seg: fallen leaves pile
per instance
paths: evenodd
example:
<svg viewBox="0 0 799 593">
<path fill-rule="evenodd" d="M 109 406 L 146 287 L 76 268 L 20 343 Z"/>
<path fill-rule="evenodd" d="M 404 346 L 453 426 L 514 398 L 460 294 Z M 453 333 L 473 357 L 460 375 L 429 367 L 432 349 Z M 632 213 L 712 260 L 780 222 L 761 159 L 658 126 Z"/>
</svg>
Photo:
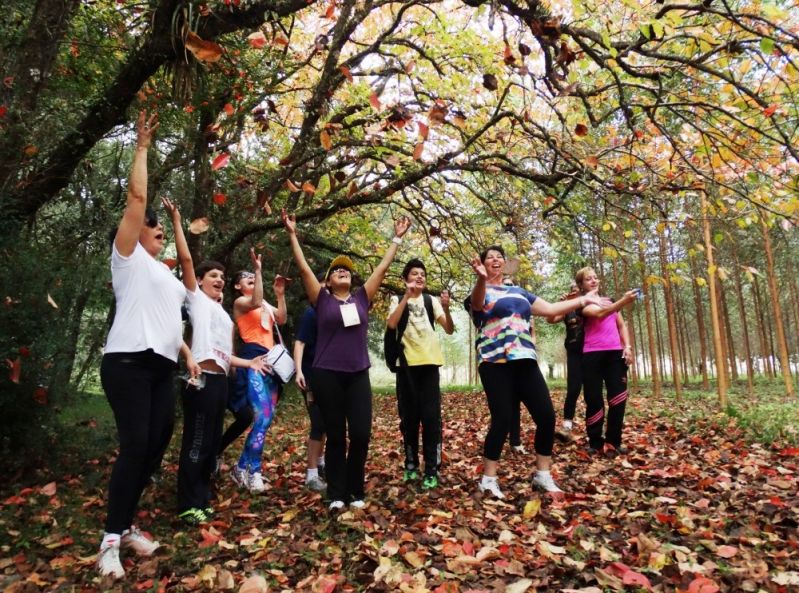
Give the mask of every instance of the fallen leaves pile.
<svg viewBox="0 0 799 593">
<path fill-rule="evenodd" d="M 567 495 L 557 498 L 535 492 L 529 485 L 535 456 L 504 451 L 499 478 L 506 500 L 484 499 L 476 490 L 488 413 L 482 392 L 444 394 L 444 465 L 439 489 L 422 493 L 419 483 L 403 484 L 395 397 L 375 396 L 373 435 L 367 471 L 367 508 L 331 515 L 320 496 L 303 488 L 307 418 L 298 404 L 283 405 L 269 434 L 264 470 L 272 485 L 261 497 L 237 490 L 225 470 L 218 482 L 216 513 L 212 522 L 199 528 L 186 528 L 174 516 L 176 450 L 170 450 L 161 482 L 146 491 L 136 522 L 163 544 L 155 557 L 141 560 L 122 553 L 127 576 L 119 583 L 99 579 L 93 567 L 104 514 L 104 492 L 113 457 L 82 461 L 82 474 L 55 476 L 42 469 L 39 484 L 9 492 L 7 483 L 0 484 L 0 590 L 14 593 L 40 591 L 237 591 L 243 593 L 280 592 L 387 591 L 448 593 L 561 591 L 570 592 L 649 591 L 707 593 L 719 591 L 786 592 L 799 590 L 799 448 L 775 444 L 748 444 L 732 419 L 717 416 L 698 421 L 669 400 L 657 402 L 641 393 L 632 399 L 625 434 L 630 453 L 612 460 L 585 454 L 582 435 L 568 444 L 556 444 L 554 474 Z M 533 427 L 523 411 L 523 441 L 532 450 Z M 231 464 L 238 452 L 234 443 L 225 460 Z"/>
</svg>

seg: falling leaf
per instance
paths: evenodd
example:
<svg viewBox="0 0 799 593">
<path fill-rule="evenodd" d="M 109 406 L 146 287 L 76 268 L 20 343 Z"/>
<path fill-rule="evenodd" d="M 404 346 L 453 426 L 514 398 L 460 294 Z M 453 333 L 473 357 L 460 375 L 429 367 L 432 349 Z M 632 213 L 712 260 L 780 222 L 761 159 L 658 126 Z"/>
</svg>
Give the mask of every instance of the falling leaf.
<svg viewBox="0 0 799 593">
<path fill-rule="evenodd" d="M 382 105 L 378 96 L 375 91 L 370 94 L 369 100 L 370 104 L 374 110 L 378 112 L 382 110 Z"/>
<path fill-rule="evenodd" d="M 21 359 L 18 357 L 12 361 L 12 360 L 6 358 L 6 362 L 10 368 L 9 377 L 10 381 L 16 384 L 20 384 L 21 366 Z"/>
<path fill-rule="evenodd" d="M 204 40 L 193 32 L 189 32 L 186 37 L 185 42 L 185 47 L 200 61 L 213 63 L 218 61 L 224 52 L 221 46 L 211 41 Z"/>
<path fill-rule="evenodd" d="M 352 83 L 353 81 L 353 77 L 350 70 L 347 66 L 346 66 L 341 65 L 339 69 L 347 81 Z"/>
<path fill-rule="evenodd" d="M 503 56 L 503 60 L 506 65 L 512 65 L 516 59 L 512 52 L 511 47 L 507 44 L 505 44 L 504 49 Z"/>
<path fill-rule="evenodd" d="M 584 124 L 577 124 L 574 129 L 575 136 L 576 135 L 582 137 L 587 135 L 588 133 L 588 129 L 586 125 Z"/>
<path fill-rule="evenodd" d="M 0 105 L 0 118 L 4 118 L 7 114 L 8 109 L 7 108 L 5 105 Z"/>
<path fill-rule="evenodd" d="M 307 194 L 311 195 L 315 194 L 317 188 L 309 181 L 305 181 L 302 185 L 302 191 L 306 193 Z"/>
<path fill-rule="evenodd" d="M 192 234 L 196 234 L 198 235 L 204 233 L 209 230 L 210 224 L 208 218 L 204 217 L 195 219 L 191 222 L 189 226 L 189 230 Z"/>
<path fill-rule="evenodd" d="M 173 269 L 175 268 L 177 264 L 177 260 L 174 258 L 164 258 L 162 261 L 168 268 Z"/>
<path fill-rule="evenodd" d="M 215 193 L 213 197 L 213 201 L 215 204 L 220 206 L 225 204 L 227 199 L 226 195 L 223 193 Z"/>
<path fill-rule="evenodd" d="M 275 36 L 272 42 L 274 45 L 283 46 L 287 46 L 289 45 L 289 41 L 287 37 L 281 34 L 277 34 L 279 35 Z"/>
<path fill-rule="evenodd" d="M 767 117 L 771 117 L 776 111 L 778 107 L 778 105 L 776 104 L 772 104 L 763 110 L 763 114 Z"/>
<path fill-rule="evenodd" d="M 223 107 L 223 111 L 229 116 L 233 116 L 235 112 L 235 110 L 232 104 L 228 102 Z"/>
<path fill-rule="evenodd" d="M 422 140 L 427 140 L 429 133 L 429 128 L 426 124 L 419 122 L 418 125 L 419 138 Z"/>
<path fill-rule="evenodd" d="M 290 192 L 298 192 L 302 190 L 297 186 L 289 179 L 285 180 L 285 184 L 287 188 Z"/>
<path fill-rule="evenodd" d="M 347 194 L 347 198 L 351 198 L 354 194 L 358 192 L 358 187 L 354 181 L 349 184 Z"/>
<path fill-rule="evenodd" d="M 320 133 L 320 144 L 324 149 L 329 151 L 332 147 L 332 140 L 330 135 L 327 131 L 323 129 Z"/>
<path fill-rule="evenodd" d="M 415 67 L 415 62 L 416 61 L 412 60 L 405 65 L 404 69 L 406 73 L 407 74 L 411 74 Z"/>
<path fill-rule="evenodd" d="M 27 157 L 31 157 L 37 154 L 39 151 L 38 147 L 32 144 L 28 144 L 23 148 L 23 152 Z"/>
<path fill-rule="evenodd" d="M 335 7 L 336 9 L 335 1 L 331 1 L 328 6 L 323 16 L 323 18 L 329 19 L 333 19 L 335 15 Z"/>
<path fill-rule="evenodd" d="M 425 143 L 424 142 L 421 142 L 417 143 L 414 149 L 413 155 L 413 159 L 417 161 L 420 161 L 422 157 L 424 151 L 424 147 Z"/>
<path fill-rule="evenodd" d="M 230 156 L 228 153 L 224 152 L 214 158 L 211 166 L 214 171 L 227 166 L 229 162 Z"/>
<path fill-rule="evenodd" d="M 39 493 L 45 496 L 51 497 L 55 495 L 57 491 L 57 485 L 55 481 L 54 481 L 47 484 L 41 488 Z"/>
<path fill-rule="evenodd" d="M 599 160 L 596 156 L 588 156 L 585 160 L 586 165 L 594 169 L 598 168 Z"/>
<path fill-rule="evenodd" d="M 496 76 L 492 74 L 484 74 L 483 79 L 483 85 L 487 90 L 494 91 L 498 90 L 498 82 Z"/>
<path fill-rule="evenodd" d="M 258 31 L 248 35 L 247 39 L 251 47 L 255 49 L 259 49 L 263 48 L 266 44 L 267 40 L 263 32 Z"/>
<path fill-rule="evenodd" d="M 49 293 L 47 293 L 47 302 L 55 309 L 59 309 L 58 305 Z"/>
</svg>

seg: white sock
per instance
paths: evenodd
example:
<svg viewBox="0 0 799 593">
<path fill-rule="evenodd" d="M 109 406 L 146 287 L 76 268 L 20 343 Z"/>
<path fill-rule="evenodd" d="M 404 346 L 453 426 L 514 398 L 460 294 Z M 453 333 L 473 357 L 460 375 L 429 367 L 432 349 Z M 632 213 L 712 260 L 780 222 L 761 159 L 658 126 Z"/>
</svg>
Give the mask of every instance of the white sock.
<svg viewBox="0 0 799 593">
<path fill-rule="evenodd" d="M 536 472 L 536 476 L 540 478 L 544 478 L 550 476 L 551 472 L 548 470 L 537 470 Z"/>
<path fill-rule="evenodd" d="M 320 456 L 318 459 L 318 467 L 324 467 L 325 465 L 325 458 L 324 456 Z"/>
<path fill-rule="evenodd" d="M 483 475 L 482 478 L 481 483 L 483 486 L 487 486 L 489 484 L 498 482 L 497 481 L 497 477 L 495 476 L 491 476 Z"/>
<path fill-rule="evenodd" d="M 306 474 L 306 481 L 308 481 L 319 476 L 317 468 L 308 468 Z"/>
<path fill-rule="evenodd" d="M 571 430 L 573 428 L 573 424 L 572 420 L 567 419 L 563 421 L 563 428 L 569 430 Z"/>
<path fill-rule="evenodd" d="M 121 534 L 111 533 L 104 533 L 104 535 L 101 544 L 101 550 L 106 549 L 107 547 L 119 545 L 121 537 Z"/>
</svg>

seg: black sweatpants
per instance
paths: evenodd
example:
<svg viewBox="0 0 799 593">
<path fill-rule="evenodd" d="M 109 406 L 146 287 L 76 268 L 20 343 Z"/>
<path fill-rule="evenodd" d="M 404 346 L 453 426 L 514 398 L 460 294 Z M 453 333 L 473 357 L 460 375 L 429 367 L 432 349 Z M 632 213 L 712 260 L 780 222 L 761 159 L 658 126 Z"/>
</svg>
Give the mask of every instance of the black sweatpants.
<svg viewBox="0 0 799 593">
<path fill-rule="evenodd" d="M 231 410 L 234 416 L 234 420 L 225 431 L 221 438 L 217 454 L 220 455 L 252 425 L 255 415 L 251 406 L 247 403 L 236 410 Z M 228 393 L 230 388 L 230 380 L 228 383 Z"/>
<path fill-rule="evenodd" d="M 586 404 L 586 430 L 591 447 L 598 449 L 606 442 L 618 448 L 621 444 L 626 402 L 628 397 L 627 376 L 627 365 L 622 356 L 622 350 L 607 350 L 583 353 L 583 363 L 584 393 Z M 605 409 L 603 395 L 603 383 L 606 390 L 608 402 L 607 423 L 605 428 Z M 605 433 L 603 438 L 603 426 Z"/>
<path fill-rule="evenodd" d="M 347 502 L 364 499 L 365 466 L 371 433 L 372 413 L 372 394 L 368 371 L 346 372 L 314 368 L 311 380 L 311 386 L 316 400 L 321 410 L 327 435 L 325 458 L 328 487 L 327 492 L 329 499 Z M 347 451 L 347 439 L 349 439 L 349 448 Z"/>
<path fill-rule="evenodd" d="M 325 428 L 321 410 L 314 394 L 310 388 L 311 378 L 313 371 L 311 368 L 303 367 L 303 375 L 305 376 L 308 389 L 302 391 L 305 405 L 309 416 L 310 422 L 309 439 L 315 441 L 321 441 L 325 434 Z"/>
<path fill-rule="evenodd" d="M 399 418 L 405 457 L 405 470 L 419 470 L 419 427 L 421 421 L 423 445 L 424 472 L 426 476 L 437 476 L 441 461 L 442 431 L 439 366 L 434 365 L 420 365 L 416 366 L 402 366 L 398 369 L 396 383 Z"/>
<path fill-rule="evenodd" d="M 575 416 L 576 408 L 576 404 L 583 386 L 582 365 L 582 359 L 583 355 L 581 350 L 573 350 L 566 347 L 567 357 L 567 391 L 564 403 L 564 408 L 563 415 L 564 419 L 573 420 Z"/>
<path fill-rule="evenodd" d="M 498 461 L 504 444 L 510 432 L 513 419 L 513 409 L 518 399 L 525 405 L 536 425 L 534 444 L 536 453 L 546 456 L 551 455 L 554 440 L 555 424 L 555 414 L 548 388 L 536 360 L 525 359 L 499 363 L 482 362 L 479 366 L 480 377 L 486 394 L 491 418 L 489 430 L 485 440 L 484 455 L 489 460 Z"/>
<path fill-rule="evenodd" d="M 119 454 L 113 466 L 108 489 L 108 502 L 105 532 L 120 534 L 131 527 L 142 491 L 157 467 L 171 437 L 174 424 L 175 402 L 173 379 L 176 363 L 147 349 L 147 351 L 131 353 L 109 353 L 104 355 L 101 364 L 101 383 L 114 415 L 119 439 Z"/>
<path fill-rule="evenodd" d="M 221 438 L 227 398 L 228 382 L 227 375 L 204 373 L 206 384 L 201 390 L 189 385 L 184 386 L 181 394 L 184 421 L 178 473 L 178 508 L 180 513 L 192 508 L 204 509 L 210 507 L 211 495 L 210 483 Z"/>
</svg>

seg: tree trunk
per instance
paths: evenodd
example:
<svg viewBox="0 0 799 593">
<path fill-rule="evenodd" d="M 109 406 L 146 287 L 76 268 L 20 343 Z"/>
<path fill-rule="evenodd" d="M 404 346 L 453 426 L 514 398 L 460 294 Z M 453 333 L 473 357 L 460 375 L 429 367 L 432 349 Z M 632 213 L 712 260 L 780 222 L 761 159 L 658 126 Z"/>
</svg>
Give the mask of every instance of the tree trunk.
<svg viewBox="0 0 799 593">
<path fill-rule="evenodd" d="M 665 230 L 658 235 L 659 245 L 659 254 L 661 269 L 661 273 L 664 279 L 664 298 L 666 311 L 669 342 L 669 347 L 671 355 L 670 366 L 671 364 L 672 376 L 677 400 L 681 400 L 682 394 L 681 365 L 681 354 L 679 350 L 677 335 L 677 327 L 675 317 L 673 294 L 673 288 L 671 274 L 666 255 L 665 234 Z"/>
<path fill-rule="evenodd" d="M 726 339 L 726 349 L 728 357 L 732 381 L 738 381 L 737 357 L 735 349 L 735 340 L 732 331 L 730 319 L 730 313 L 728 303 L 726 296 L 726 290 L 724 286 L 724 282 L 719 282 L 719 293 L 721 301 L 721 307 L 724 323 Z"/>
<path fill-rule="evenodd" d="M 714 358 L 717 370 L 717 380 L 719 404 L 722 409 L 726 409 L 728 404 L 727 397 L 727 379 L 724 370 L 724 362 L 721 339 L 716 290 L 716 267 L 714 262 L 713 247 L 711 242 L 710 223 L 708 218 L 707 197 L 704 191 L 700 191 L 704 242 L 708 266 L 707 270 L 710 293 L 711 322 L 713 330 L 714 352 Z"/>
<path fill-rule="evenodd" d="M 744 349 L 747 375 L 747 389 L 750 396 L 754 395 L 754 385 L 753 387 L 754 375 L 753 364 L 747 318 L 747 309 L 744 298 L 740 273 L 741 267 L 736 260 L 736 264 L 734 268 L 734 278 L 737 300 L 741 318 Z"/>
<path fill-rule="evenodd" d="M 654 322 L 652 314 L 652 297 L 648 283 L 644 281 L 641 287 L 644 297 L 644 306 L 646 319 L 647 337 L 649 348 L 649 354 L 651 375 L 653 384 L 653 396 L 658 398 L 661 394 L 662 388 L 658 367 L 655 336 L 654 333 Z M 638 260 L 642 279 L 647 278 L 648 274 L 644 250 L 644 239 L 642 235 L 640 221 L 637 226 Z"/>
<path fill-rule="evenodd" d="M 708 359 L 705 318 L 704 317 L 704 308 L 700 293 L 700 287 L 696 281 L 699 277 L 695 257 L 690 257 L 689 261 L 691 270 L 692 280 L 692 287 L 694 299 L 694 305 L 696 313 L 697 327 L 700 349 L 700 370 L 702 377 L 702 386 L 703 390 L 710 390 L 710 385 L 708 375 Z"/>
<path fill-rule="evenodd" d="M 769 347 L 768 334 L 769 330 L 765 313 L 765 309 L 759 285 L 758 277 L 755 276 L 752 283 L 754 291 L 753 292 L 756 310 L 756 316 L 759 322 L 758 326 L 760 342 L 761 359 L 763 360 L 763 371 L 766 376 L 770 378 L 774 377 L 774 371 L 771 363 L 772 359 L 772 354 Z"/>
</svg>

